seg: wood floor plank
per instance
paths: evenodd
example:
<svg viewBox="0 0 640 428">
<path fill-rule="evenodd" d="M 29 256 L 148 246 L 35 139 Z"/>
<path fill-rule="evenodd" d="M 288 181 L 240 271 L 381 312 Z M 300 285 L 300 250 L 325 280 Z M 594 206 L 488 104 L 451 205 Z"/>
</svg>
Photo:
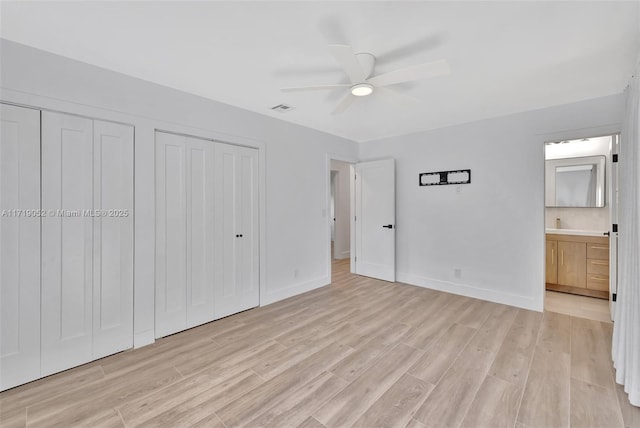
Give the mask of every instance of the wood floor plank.
<svg viewBox="0 0 640 428">
<path fill-rule="evenodd" d="M 295 394 L 288 397 L 281 403 L 273 407 L 266 412 L 260 415 L 248 423 L 247 425 L 253 428 L 264 427 L 271 427 L 275 428 L 291 426 L 296 426 L 301 423 L 327 401 L 334 396 L 348 384 L 348 382 L 328 372 L 323 372 L 317 377 L 306 384 Z"/>
<path fill-rule="evenodd" d="M 494 353 L 475 346 L 467 346 L 449 368 L 425 402 L 416 413 L 414 418 L 431 428 L 444 427 L 456 427 L 460 425 L 487 373 L 495 355 Z"/>
<path fill-rule="evenodd" d="M 633 406 L 629 402 L 629 398 L 622 385 L 616 384 L 616 392 L 624 423 L 625 428 L 629 428 L 640 427 L 640 407 Z"/>
<path fill-rule="evenodd" d="M 489 375 L 493 376 L 516 385 L 523 387 L 526 381 L 530 366 L 531 356 L 526 355 L 509 349 L 506 347 L 500 349 L 489 371 Z"/>
<path fill-rule="evenodd" d="M 427 426 L 416 420 L 415 419 L 411 419 L 407 424 L 405 427 L 406 428 L 428 428 Z"/>
<path fill-rule="evenodd" d="M 312 417 L 308 417 L 303 423 L 298 426 L 298 428 L 326 428 L 325 426 Z"/>
<path fill-rule="evenodd" d="M 540 329 L 540 333 L 538 345 L 542 348 L 558 352 L 570 353 L 571 325 L 571 317 L 567 315 L 551 312 L 545 312 Z"/>
<path fill-rule="evenodd" d="M 170 387 L 159 390 L 133 401 L 120 406 L 119 410 L 126 424 L 133 426 L 145 423 L 156 425 L 174 426 L 181 418 L 194 423 L 202 418 L 201 411 L 204 410 L 209 413 L 216 411 L 240 395 L 249 391 L 265 381 L 250 370 L 239 371 L 237 368 L 231 367 L 226 370 L 215 368 L 193 375 L 174 384 Z"/>
<path fill-rule="evenodd" d="M 0 409 L 4 410 L 13 407 L 24 407 L 35 404 L 56 395 L 80 388 L 90 383 L 104 378 L 104 374 L 100 365 L 95 364 L 93 365 L 87 365 L 72 369 L 13 389 L 5 392 L 0 396 Z"/>
<path fill-rule="evenodd" d="M 517 421 L 528 427 L 569 427 L 569 422 L 571 358 L 569 354 L 536 347 L 519 411 Z"/>
<path fill-rule="evenodd" d="M 175 369 L 164 366 L 152 367 L 133 376 L 128 373 L 122 375 L 108 377 L 92 383 L 85 388 L 79 389 L 53 397 L 48 400 L 36 404 L 27 408 L 27 425 L 35 425 L 46 421 L 47 424 L 65 426 L 73 426 L 97 413 L 101 409 L 110 409 L 129 401 L 134 400 L 182 379 L 181 375 Z"/>
<path fill-rule="evenodd" d="M 406 373 L 380 397 L 351 427 L 358 428 L 389 427 L 398 427 L 405 426 L 411 419 L 417 408 L 427 397 L 434 387 L 432 384 L 418 379 Z"/>
<path fill-rule="evenodd" d="M 483 382 L 474 399 L 471 406 L 464 419 L 461 426 L 465 428 L 492 427 L 490 428 L 509 428 L 514 426 L 516 419 L 519 403 L 522 393 L 522 388 L 504 380 L 491 376 L 487 376 Z"/>
<path fill-rule="evenodd" d="M 454 361 L 462 350 L 477 331 L 472 328 L 456 324 L 452 324 L 445 332 L 425 353 L 408 371 L 412 375 L 418 378 L 435 385 Z"/>
<path fill-rule="evenodd" d="M 14 406 L 10 407 L 6 406 L 0 406 L 0 427 L 7 428 L 21 428 L 26 426 L 26 414 L 27 412 L 26 407 L 18 407 Z"/>
<path fill-rule="evenodd" d="M 131 421 L 123 414 L 123 418 L 128 426 L 136 426 L 140 423 L 147 426 L 189 427 L 195 424 L 201 424 L 209 420 L 216 422 L 217 418 L 208 418 L 221 408 L 265 382 L 259 376 L 248 371 L 200 393 L 195 394 L 188 400 L 181 400 L 154 407 L 158 412 L 137 413 Z"/>
<path fill-rule="evenodd" d="M 394 383 L 404 374 L 409 367 L 413 365 L 423 352 L 403 344 L 399 344 L 378 360 L 376 364 L 364 372 L 317 411 L 313 413 L 314 417 L 328 428 L 349 426 L 354 422 Z"/>
<path fill-rule="evenodd" d="M 504 305 L 497 305 L 492 313 L 482 325 L 478 331 L 471 340 L 470 345 L 482 348 L 491 352 L 497 352 L 501 346 L 507 333 L 511 328 L 513 322 L 518 312 L 518 309 Z"/>
<path fill-rule="evenodd" d="M 472 305 L 460 314 L 460 316 L 456 319 L 456 323 L 462 325 L 475 329 L 479 329 L 489 316 L 494 312 L 497 307 L 496 303 L 480 300 L 475 300 Z"/>
<path fill-rule="evenodd" d="M 625 426 L 622 418 L 622 414 L 618 405 L 617 398 L 613 390 L 594 385 L 589 384 L 580 380 L 571 379 L 571 393 L 570 416 L 571 426 L 575 427 L 590 428 L 599 428 L 603 427 L 612 428 L 621 428 Z"/>
<path fill-rule="evenodd" d="M 595 321 L 578 318 L 572 318 L 571 329 L 571 377 L 581 380 L 591 384 L 611 389 L 614 389 L 611 367 L 610 345 L 606 343 L 599 321 Z"/>
<path fill-rule="evenodd" d="M 542 317 L 541 313 L 536 312 L 523 309 L 519 309 L 510 329 L 505 337 L 501 347 L 508 351 L 521 354 L 527 356 L 531 355 L 536 344 L 540 324 Z"/>
<path fill-rule="evenodd" d="M 319 351 L 285 371 L 278 376 L 264 383 L 223 408 L 217 414 L 225 425 L 236 427 L 243 426 L 259 415 L 268 411 L 272 408 L 286 400 L 288 396 L 295 394 L 299 388 L 337 362 L 351 353 L 353 349 L 341 343 L 334 343 Z"/>
<path fill-rule="evenodd" d="M 352 381 L 361 375 L 367 369 L 399 342 L 410 329 L 409 325 L 401 324 L 391 323 L 381 334 L 377 335 L 357 349 L 350 355 L 329 369 L 330 372 L 348 381 Z"/>
</svg>

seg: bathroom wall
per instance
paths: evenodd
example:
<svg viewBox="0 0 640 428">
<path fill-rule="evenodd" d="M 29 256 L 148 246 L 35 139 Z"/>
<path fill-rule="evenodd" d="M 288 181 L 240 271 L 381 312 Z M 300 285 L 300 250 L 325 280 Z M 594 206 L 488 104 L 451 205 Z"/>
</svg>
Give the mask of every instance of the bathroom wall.
<svg viewBox="0 0 640 428">
<path fill-rule="evenodd" d="M 564 158 L 602 155 L 606 156 L 605 177 L 606 194 L 605 199 L 605 207 L 599 208 L 545 208 L 545 228 L 556 228 L 556 219 L 560 217 L 560 228 L 567 229 L 600 230 L 605 231 L 609 230 L 610 219 L 611 171 L 611 145 L 612 137 L 589 138 L 588 140 L 575 140 L 562 144 L 547 144 L 545 150 L 545 160 Z"/>
</svg>

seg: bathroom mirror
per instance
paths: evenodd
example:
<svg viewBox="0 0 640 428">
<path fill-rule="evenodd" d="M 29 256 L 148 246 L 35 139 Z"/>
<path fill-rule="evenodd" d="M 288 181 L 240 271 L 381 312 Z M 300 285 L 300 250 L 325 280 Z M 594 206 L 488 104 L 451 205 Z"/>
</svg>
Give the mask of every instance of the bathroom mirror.
<svg viewBox="0 0 640 428">
<path fill-rule="evenodd" d="M 605 207 L 605 156 L 591 156 L 586 157 L 555 159 L 546 161 L 546 193 L 545 198 L 547 207 Z"/>
</svg>

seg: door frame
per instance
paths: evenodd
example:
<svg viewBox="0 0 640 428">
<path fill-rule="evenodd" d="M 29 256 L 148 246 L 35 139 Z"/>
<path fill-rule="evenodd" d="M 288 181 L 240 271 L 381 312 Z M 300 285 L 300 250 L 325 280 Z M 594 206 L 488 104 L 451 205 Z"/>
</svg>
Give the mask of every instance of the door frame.
<svg viewBox="0 0 640 428">
<path fill-rule="evenodd" d="M 541 140 L 541 153 L 542 157 L 541 168 L 542 180 L 541 199 L 542 209 L 541 213 L 542 225 L 541 235 L 542 263 L 540 272 L 542 276 L 540 300 L 538 305 L 544 312 L 545 308 L 546 278 L 546 200 L 545 196 L 546 188 L 545 159 L 546 161 L 546 144 L 559 141 L 572 140 L 577 140 L 587 138 L 594 138 L 610 136 L 618 136 L 621 145 L 620 134 L 621 136 L 621 124 L 615 124 L 570 130 L 550 133 L 540 134 Z M 604 182 L 607 189 L 608 196 L 605 200 L 610 201 L 611 194 L 610 189 L 611 183 Z M 611 168 L 612 159 L 608 159 L 606 168 Z M 610 202 L 605 204 L 611 216 Z M 610 217 L 609 232 L 611 229 L 611 223 L 613 219 Z"/>
<path fill-rule="evenodd" d="M 325 208 L 323 213 L 326 220 L 325 242 L 326 276 L 330 284 L 332 280 L 332 267 L 331 244 L 331 225 L 332 219 L 330 215 L 331 193 L 331 161 L 334 160 L 344 162 L 351 164 L 350 171 L 351 175 L 350 182 L 350 213 L 353 214 L 354 204 L 354 198 L 353 177 L 354 165 L 360 161 L 357 157 L 353 156 L 335 154 L 331 153 L 326 153 L 325 160 Z M 353 246 L 354 240 L 353 215 L 351 215 L 350 240 L 350 270 L 353 274 L 354 262 L 354 250 Z"/>
</svg>

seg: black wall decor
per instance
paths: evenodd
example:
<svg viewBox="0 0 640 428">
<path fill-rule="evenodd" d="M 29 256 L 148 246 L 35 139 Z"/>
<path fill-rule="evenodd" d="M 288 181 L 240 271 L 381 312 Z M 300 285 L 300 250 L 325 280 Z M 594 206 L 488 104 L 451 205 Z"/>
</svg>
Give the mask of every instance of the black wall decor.
<svg viewBox="0 0 640 428">
<path fill-rule="evenodd" d="M 419 186 L 446 185 L 467 184 L 471 183 L 471 169 L 464 169 L 462 170 L 456 170 L 435 172 L 423 173 L 419 173 Z"/>
</svg>

